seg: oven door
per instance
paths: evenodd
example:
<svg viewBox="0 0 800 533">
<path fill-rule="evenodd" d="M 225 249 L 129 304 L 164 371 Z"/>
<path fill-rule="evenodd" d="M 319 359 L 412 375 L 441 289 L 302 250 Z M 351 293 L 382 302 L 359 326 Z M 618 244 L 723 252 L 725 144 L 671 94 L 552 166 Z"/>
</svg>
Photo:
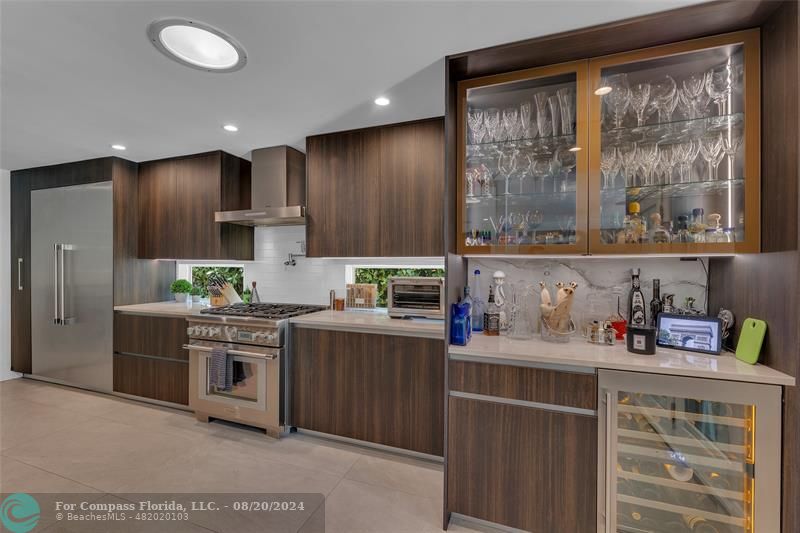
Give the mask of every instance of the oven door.
<svg viewBox="0 0 800 533">
<path fill-rule="evenodd" d="M 250 409 L 260 411 L 277 411 L 279 407 L 280 391 L 280 363 L 282 349 L 242 345 L 238 344 L 193 340 L 185 347 L 197 355 L 197 364 L 195 369 L 197 382 L 197 399 L 206 402 L 211 402 L 229 407 Z M 233 372 L 231 389 L 226 390 L 210 383 L 211 367 L 211 350 L 219 346 L 226 347 Z"/>
</svg>

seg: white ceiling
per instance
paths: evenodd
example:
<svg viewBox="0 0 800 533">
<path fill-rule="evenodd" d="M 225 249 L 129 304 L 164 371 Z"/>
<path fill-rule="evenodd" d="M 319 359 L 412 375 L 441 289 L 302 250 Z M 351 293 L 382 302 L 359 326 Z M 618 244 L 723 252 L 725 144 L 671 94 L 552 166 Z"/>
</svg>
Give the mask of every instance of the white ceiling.
<svg viewBox="0 0 800 533">
<path fill-rule="evenodd" d="M 254 148 L 284 144 L 303 149 L 306 135 L 444 114 L 444 59 L 446 55 L 668 9 L 698 1 L 686 0 L 459 2 L 354 2 L 112 1 L 50 2 L 1 0 L 0 9 L 0 168 L 16 169 L 116 154 L 137 161 L 217 149 L 242 156 Z M 192 18 L 216 26 L 238 39 L 249 53 L 245 69 L 231 74 L 212 74 L 184 67 L 162 56 L 146 39 L 146 27 L 152 20 L 168 17 Z M 373 99 L 383 93 L 392 99 L 390 107 L 374 106 Z M 237 134 L 224 133 L 220 125 L 230 122 L 241 127 Z M 128 146 L 127 152 L 115 152 L 108 146 L 114 142 Z"/>
</svg>

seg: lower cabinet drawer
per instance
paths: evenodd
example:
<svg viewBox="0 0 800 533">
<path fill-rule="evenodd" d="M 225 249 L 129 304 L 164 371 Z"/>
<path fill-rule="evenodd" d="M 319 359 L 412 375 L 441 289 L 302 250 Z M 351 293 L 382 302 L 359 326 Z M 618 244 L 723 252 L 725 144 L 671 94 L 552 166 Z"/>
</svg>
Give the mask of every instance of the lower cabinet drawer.
<svg viewBox="0 0 800 533">
<path fill-rule="evenodd" d="M 594 416 L 555 411 L 489 401 L 449 397 L 447 476 L 447 511 L 537 533 L 586 533 L 596 531 L 597 457 L 598 418 Z"/>
<path fill-rule="evenodd" d="M 188 405 L 189 375 L 189 362 L 175 361 L 130 355 L 114 354 L 113 369 L 113 391 L 173 403 Z"/>
</svg>

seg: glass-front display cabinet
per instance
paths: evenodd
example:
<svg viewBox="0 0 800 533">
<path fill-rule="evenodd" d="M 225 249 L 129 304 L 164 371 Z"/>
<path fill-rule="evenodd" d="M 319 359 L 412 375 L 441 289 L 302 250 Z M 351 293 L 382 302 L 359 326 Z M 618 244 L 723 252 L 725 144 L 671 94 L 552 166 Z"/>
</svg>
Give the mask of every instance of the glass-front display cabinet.
<svg viewBox="0 0 800 533">
<path fill-rule="evenodd" d="M 607 371 L 601 371 L 599 377 L 600 405 L 600 472 L 598 512 L 598 531 L 630 533 L 646 531 L 653 533 L 755 533 L 780 531 L 780 480 L 781 388 L 777 386 Z"/>
<path fill-rule="evenodd" d="M 756 29 L 593 59 L 590 63 L 591 92 L 590 97 L 590 253 L 723 253 L 760 251 L 760 116 L 759 35 Z"/>
<path fill-rule="evenodd" d="M 585 253 L 587 244 L 588 161 L 587 148 L 588 122 L 588 62 L 581 61 L 464 81 L 459 84 L 458 124 L 459 184 L 458 228 L 460 232 L 459 254 L 566 254 Z"/>
</svg>

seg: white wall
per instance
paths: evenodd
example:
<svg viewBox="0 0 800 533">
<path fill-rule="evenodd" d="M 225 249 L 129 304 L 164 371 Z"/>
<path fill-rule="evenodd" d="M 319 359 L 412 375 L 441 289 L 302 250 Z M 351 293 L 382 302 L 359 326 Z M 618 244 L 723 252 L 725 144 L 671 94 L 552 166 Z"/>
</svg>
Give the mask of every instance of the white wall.
<svg viewBox="0 0 800 533">
<path fill-rule="evenodd" d="M 0 382 L 20 375 L 10 371 L 10 285 L 7 281 L 11 278 L 10 266 L 11 262 L 10 253 L 10 175 L 9 171 L 0 169 Z"/>
<path fill-rule="evenodd" d="M 405 265 L 443 267 L 443 258 L 368 258 L 326 259 L 298 257 L 295 266 L 285 266 L 289 252 L 300 253 L 300 241 L 305 240 L 305 228 L 301 226 L 288 226 L 284 227 L 256 227 L 255 232 L 255 261 L 242 263 L 245 269 L 245 283 L 248 288 L 252 280 L 256 281 L 259 294 L 264 302 L 318 304 L 327 305 L 329 301 L 329 290 L 336 289 L 338 297 L 344 297 L 348 265 L 401 266 Z M 178 264 L 179 276 L 188 277 L 188 270 L 184 270 L 188 262 Z"/>
</svg>

